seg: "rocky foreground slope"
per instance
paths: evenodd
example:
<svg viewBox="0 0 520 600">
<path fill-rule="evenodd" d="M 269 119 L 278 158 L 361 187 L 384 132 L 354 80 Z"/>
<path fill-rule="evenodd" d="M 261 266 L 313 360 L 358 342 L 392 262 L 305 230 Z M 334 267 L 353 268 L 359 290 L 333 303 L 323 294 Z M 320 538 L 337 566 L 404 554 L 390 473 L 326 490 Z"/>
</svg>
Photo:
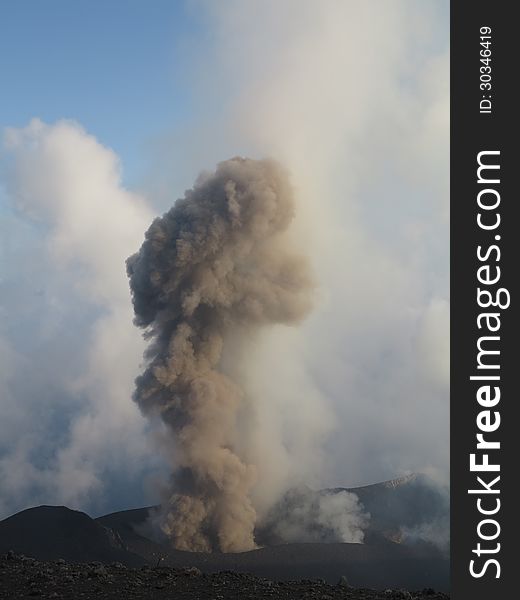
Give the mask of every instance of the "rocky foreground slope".
<svg viewBox="0 0 520 600">
<path fill-rule="evenodd" d="M 389 589 L 379 591 L 368 589 L 353 589 L 344 577 L 336 585 L 331 585 L 319 580 L 286 581 L 280 582 L 259 578 L 248 574 L 226 571 L 207 575 L 194 567 L 181 569 L 145 566 L 137 568 L 129 568 L 118 562 L 106 566 L 99 562 L 83 563 L 67 563 L 62 559 L 55 561 L 39 561 L 9 552 L 0 556 L 0 600 L 8 600 L 38 598 L 52 598 L 58 600 L 100 599 L 173 600 L 246 600 L 278 599 L 291 600 L 446 600 L 450 596 L 427 589 L 413 592 Z"/>
</svg>

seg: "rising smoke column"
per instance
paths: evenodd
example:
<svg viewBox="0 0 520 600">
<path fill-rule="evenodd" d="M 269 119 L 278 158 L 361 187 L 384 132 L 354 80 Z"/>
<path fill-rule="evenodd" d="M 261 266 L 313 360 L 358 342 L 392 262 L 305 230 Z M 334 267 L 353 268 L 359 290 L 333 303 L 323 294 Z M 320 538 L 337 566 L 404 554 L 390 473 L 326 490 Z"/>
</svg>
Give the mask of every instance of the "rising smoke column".
<svg viewBox="0 0 520 600">
<path fill-rule="evenodd" d="M 136 379 L 135 399 L 145 415 L 160 415 L 171 435 L 172 482 L 169 496 L 160 516 L 161 527 L 176 548 L 199 551 L 242 551 L 254 548 L 255 511 L 249 494 L 256 481 L 255 466 L 244 460 L 237 448 L 237 430 L 246 392 L 222 370 L 221 359 L 224 346 L 239 342 L 242 351 L 247 351 L 247 342 L 260 326 L 279 323 L 290 324 L 300 321 L 310 309 L 311 278 L 306 260 L 290 248 L 286 233 L 294 214 L 293 194 L 285 171 L 275 161 L 234 158 L 218 165 L 214 174 L 200 176 L 194 187 L 163 216 L 152 223 L 139 252 L 128 259 L 127 267 L 133 298 L 136 325 L 143 328 L 150 343 L 145 355 L 147 362 L 146 371 Z"/>
</svg>

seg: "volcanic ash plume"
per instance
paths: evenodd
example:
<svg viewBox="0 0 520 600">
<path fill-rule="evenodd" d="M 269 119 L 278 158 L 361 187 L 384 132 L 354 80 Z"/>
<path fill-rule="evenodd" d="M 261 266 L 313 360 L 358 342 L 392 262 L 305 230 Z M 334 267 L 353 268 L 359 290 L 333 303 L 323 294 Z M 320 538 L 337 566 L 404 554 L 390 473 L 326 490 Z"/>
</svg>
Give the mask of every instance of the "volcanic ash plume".
<svg viewBox="0 0 520 600">
<path fill-rule="evenodd" d="M 147 369 L 136 381 L 135 398 L 144 414 L 160 415 L 170 435 L 171 488 L 160 517 L 160 526 L 178 549 L 197 551 L 223 550 L 228 553 L 255 548 L 254 533 L 256 514 L 249 496 L 256 481 L 255 466 L 245 459 L 246 450 L 237 443 L 241 409 L 253 401 L 223 369 L 221 363 L 223 349 L 239 342 L 242 356 L 247 355 L 247 342 L 261 325 L 298 323 L 309 310 L 312 285 L 307 261 L 290 250 L 286 232 L 294 214 L 293 194 L 285 171 L 275 161 L 234 158 L 218 165 L 215 173 L 201 176 L 194 186 L 162 217 L 152 223 L 139 252 L 128 259 L 127 264 L 137 325 L 145 329 L 145 337 L 151 340 L 146 353 Z"/>
</svg>

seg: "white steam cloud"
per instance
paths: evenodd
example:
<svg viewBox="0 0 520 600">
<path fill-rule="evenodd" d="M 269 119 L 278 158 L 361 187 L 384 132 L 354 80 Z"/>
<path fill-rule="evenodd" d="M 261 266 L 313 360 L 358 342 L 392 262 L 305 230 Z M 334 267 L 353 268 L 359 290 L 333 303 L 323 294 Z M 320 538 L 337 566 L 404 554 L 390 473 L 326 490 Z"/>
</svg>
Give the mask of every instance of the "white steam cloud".
<svg viewBox="0 0 520 600">
<path fill-rule="evenodd" d="M 316 273 L 319 295 L 315 310 L 299 331 L 277 331 L 275 344 L 267 335 L 257 346 L 255 368 L 250 377 L 277 410 L 266 405 L 262 417 L 277 443 L 292 449 L 275 469 L 265 468 L 266 495 L 272 494 L 289 475 L 301 474 L 310 486 L 366 484 L 413 471 L 435 470 L 447 477 L 449 458 L 448 374 L 449 310 L 448 264 L 449 86 L 447 2 L 363 2 L 340 0 L 321 2 L 230 1 L 225 3 L 202 2 L 213 35 L 199 60 L 192 60 L 189 82 L 196 90 L 195 106 L 199 107 L 189 137 L 176 130 L 160 144 L 164 154 L 156 172 L 156 190 L 166 187 L 165 164 L 182 164 L 187 175 L 198 169 L 191 158 L 196 154 L 208 165 L 233 152 L 253 156 L 272 156 L 287 166 L 293 178 L 299 202 L 295 227 L 303 236 Z M 221 90 L 218 112 L 207 99 L 216 88 Z M 259 455 L 270 456 L 269 441 L 259 440 Z"/>
<path fill-rule="evenodd" d="M 324 542 L 363 543 L 365 535 L 364 531 L 370 523 L 370 514 L 365 511 L 356 494 L 344 490 L 327 493 L 317 493 L 305 488 L 293 488 L 286 493 L 282 499 L 271 509 L 259 527 L 260 537 L 271 544 L 313 542 Z"/>
<path fill-rule="evenodd" d="M 2 355 L 2 416 L 0 428 L 0 509 L 3 514 L 25 507 L 26 502 L 56 502 L 79 508 L 106 491 L 104 477 L 111 469 L 123 471 L 130 460 L 138 466 L 147 452 L 141 416 L 130 400 L 144 344 L 132 325 L 132 311 L 123 262 L 139 241 L 151 214 L 141 198 L 121 188 L 117 157 L 75 123 L 62 121 L 51 127 L 36 119 L 22 130 L 8 130 L 4 137 L 4 182 L 14 210 L 3 231 L 4 244 L 21 246 L 16 258 L 19 270 L 5 277 L 3 302 L 4 330 L 0 332 Z"/>
</svg>

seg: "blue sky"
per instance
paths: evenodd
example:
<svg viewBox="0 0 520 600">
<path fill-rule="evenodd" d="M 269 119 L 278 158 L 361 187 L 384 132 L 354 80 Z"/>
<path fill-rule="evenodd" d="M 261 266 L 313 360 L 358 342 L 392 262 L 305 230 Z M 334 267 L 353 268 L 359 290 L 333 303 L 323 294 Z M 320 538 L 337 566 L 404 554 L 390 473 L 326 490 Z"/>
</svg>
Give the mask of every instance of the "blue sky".
<svg viewBox="0 0 520 600">
<path fill-rule="evenodd" d="M 2 75 L 2 97 L 0 105 L 0 122 L 2 126 L 23 127 L 35 116 L 51 123 L 63 118 L 76 119 L 90 132 L 116 151 L 123 161 L 125 181 L 133 182 L 140 176 L 146 156 L 147 143 L 189 116 L 192 99 L 190 89 L 181 83 L 184 76 L 182 54 L 189 51 L 189 40 L 197 39 L 199 45 L 205 41 L 203 22 L 194 10 L 181 0 L 155 0 L 149 3 L 142 0 L 109 1 L 95 0 L 49 0 L 44 2 L 33 0 L 4 0 L 0 7 L 0 71 Z"/>
</svg>

